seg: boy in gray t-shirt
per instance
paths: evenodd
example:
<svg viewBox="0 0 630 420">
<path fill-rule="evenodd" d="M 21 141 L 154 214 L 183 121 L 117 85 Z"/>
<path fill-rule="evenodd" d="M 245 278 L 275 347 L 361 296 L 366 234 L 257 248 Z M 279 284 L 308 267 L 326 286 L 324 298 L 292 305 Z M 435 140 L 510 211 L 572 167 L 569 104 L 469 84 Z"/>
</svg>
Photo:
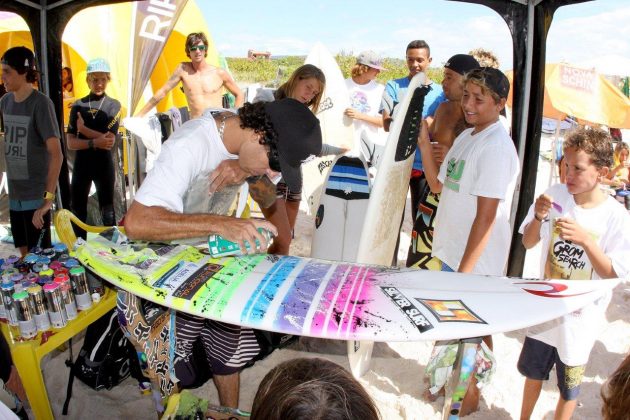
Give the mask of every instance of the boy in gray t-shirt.
<svg viewBox="0 0 630 420">
<path fill-rule="evenodd" d="M 5 153 L 9 191 L 11 227 L 15 246 L 24 256 L 33 246 L 50 247 L 50 214 L 62 161 L 62 155 L 59 131 L 52 102 L 49 98 L 33 88 L 31 84 L 39 78 L 33 53 L 27 47 L 15 47 L 6 51 L 0 59 L 2 70 L 2 80 L 7 92 L 0 100 L 0 111 L 3 117 L 5 138 Z"/>
</svg>

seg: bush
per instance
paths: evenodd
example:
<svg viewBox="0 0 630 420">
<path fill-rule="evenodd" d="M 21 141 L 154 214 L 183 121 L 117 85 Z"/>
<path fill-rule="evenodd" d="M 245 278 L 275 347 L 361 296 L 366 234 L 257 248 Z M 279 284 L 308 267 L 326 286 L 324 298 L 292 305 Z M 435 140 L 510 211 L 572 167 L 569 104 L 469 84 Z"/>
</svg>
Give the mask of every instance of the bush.
<svg viewBox="0 0 630 420">
<path fill-rule="evenodd" d="M 285 82 L 293 72 L 304 63 L 305 56 L 285 56 L 269 60 L 260 58 L 255 60 L 250 60 L 246 58 L 226 58 L 229 68 L 236 80 L 242 84 L 253 83 L 259 83 L 269 87 L 276 87 Z M 383 66 L 387 69 L 379 73 L 377 81 L 383 84 L 392 79 L 404 77 L 408 72 L 405 61 L 401 59 L 391 58 L 385 58 Z M 356 56 L 342 52 L 334 56 L 345 78 L 350 77 L 350 72 L 356 61 Z M 428 77 L 436 83 L 441 83 L 443 76 L 443 68 L 429 68 Z"/>
</svg>

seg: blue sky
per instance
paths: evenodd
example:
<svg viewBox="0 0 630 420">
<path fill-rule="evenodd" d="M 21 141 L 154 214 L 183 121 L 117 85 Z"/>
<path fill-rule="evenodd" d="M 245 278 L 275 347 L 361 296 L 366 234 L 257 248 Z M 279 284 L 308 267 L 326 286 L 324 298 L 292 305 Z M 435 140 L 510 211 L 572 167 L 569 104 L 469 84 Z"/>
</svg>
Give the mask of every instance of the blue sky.
<svg viewBox="0 0 630 420">
<path fill-rule="evenodd" d="M 512 68 L 512 45 L 507 25 L 495 12 L 481 5 L 439 0 L 398 0 L 390 2 L 378 2 L 371 0 L 318 0 L 309 2 L 291 0 L 241 0 L 237 2 L 198 0 L 198 4 L 205 16 L 213 39 L 220 52 L 227 56 L 244 57 L 248 49 L 267 50 L 276 55 L 306 55 L 315 41 L 321 41 L 333 53 L 343 52 L 356 54 L 369 48 L 384 56 L 403 58 L 406 44 L 413 39 L 425 39 L 432 48 L 433 65 L 438 66 L 454 54 L 481 47 L 493 50 L 500 60 L 502 69 Z M 592 2 L 562 7 L 556 13 L 548 38 L 547 62 L 580 63 L 600 56 L 613 55 L 630 58 L 630 0 L 597 0 Z"/>
</svg>

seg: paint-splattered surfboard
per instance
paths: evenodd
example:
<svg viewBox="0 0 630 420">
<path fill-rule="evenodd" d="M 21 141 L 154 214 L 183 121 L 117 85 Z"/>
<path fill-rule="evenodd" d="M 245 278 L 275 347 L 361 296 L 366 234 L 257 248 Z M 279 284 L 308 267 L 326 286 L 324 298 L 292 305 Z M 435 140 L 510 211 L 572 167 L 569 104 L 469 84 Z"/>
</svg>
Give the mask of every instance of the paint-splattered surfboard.
<svg viewBox="0 0 630 420">
<path fill-rule="evenodd" d="M 76 253 L 81 262 L 113 285 L 161 305 L 203 317 L 255 328 L 291 334 L 349 340 L 398 341 L 438 340 L 480 336 L 518 329 L 550 320 L 575 310 L 603 296 L 617 284 L 617 280 L 539 282 L 526 280 L 334 262 L 300 257 L 260 255 L 211 259 L 205 250 L 183 245 L 116 245 L 103 237 L 98 237 L 77 248 Z"/>
</svg>

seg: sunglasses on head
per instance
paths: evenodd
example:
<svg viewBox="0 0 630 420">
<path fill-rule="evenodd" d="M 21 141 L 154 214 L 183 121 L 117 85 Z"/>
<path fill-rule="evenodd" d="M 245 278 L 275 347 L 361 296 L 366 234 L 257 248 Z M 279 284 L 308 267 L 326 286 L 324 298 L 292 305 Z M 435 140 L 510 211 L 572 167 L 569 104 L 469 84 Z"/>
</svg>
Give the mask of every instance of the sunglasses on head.
<svg viewBox="0 0 630 420">
<path fill-rule="evenodd" d="M 204 51 L 206 50 L 206 46 L 204 45 L 195 45 L 197 46 L 193 46 L 189 47 L 189 51 L 193 52 L 198 50 L 200 51 Z"/>
<path fill-rule="evenodd" d="M 269 164 L 270 169 L 277 172 L 281 172 L 281 169 L 278 150 L 275 144 L 269 143 L 268 144 L 268 152 L 267 152 Z"/>
</svg>

